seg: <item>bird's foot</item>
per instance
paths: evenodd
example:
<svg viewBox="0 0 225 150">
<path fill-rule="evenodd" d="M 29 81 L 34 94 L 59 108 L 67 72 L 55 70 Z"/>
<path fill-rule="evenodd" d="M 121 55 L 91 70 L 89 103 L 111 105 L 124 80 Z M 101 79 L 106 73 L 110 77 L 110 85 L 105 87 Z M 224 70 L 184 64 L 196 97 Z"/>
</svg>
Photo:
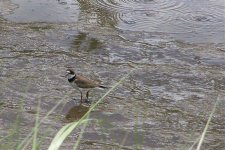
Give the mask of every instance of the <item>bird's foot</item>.
<svg viewBox="0 0 225 150">
<path fill-rule="evenodd" d="M 74 101 L 77 101 L 77 99 L 75 98 L 71 99 Z"/>
<path fill-rule="evenodd" d="M 87 98 L 85 100 L 84 98 L 84 103 L 91 104 L 91 100 Z"/>
</svg>

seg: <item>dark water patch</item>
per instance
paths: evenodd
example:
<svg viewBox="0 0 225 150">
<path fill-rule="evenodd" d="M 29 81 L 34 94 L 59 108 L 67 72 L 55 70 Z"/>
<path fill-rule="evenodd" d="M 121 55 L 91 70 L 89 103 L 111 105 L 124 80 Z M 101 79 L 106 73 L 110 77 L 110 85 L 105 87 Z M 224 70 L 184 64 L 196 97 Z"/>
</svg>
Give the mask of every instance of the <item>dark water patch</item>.
<svg viewBox="0 0 225 150">
<path fill-rule="evenodd" d="M 66 3 L 61 3 L 61 1 L 54 1 L 50 2 L 42 0 L 40 1 L 30 1 L 24 0 L 20 1 L 16 0 L 13 0 L 12 3 L 18 5 L 18 8 L 14 10 L 13 14 L 7 16 L 7 19 L 12 21 L 19 22 L 73 22 L 77 21 L 78 14 L 78 10 L 77 3 L 73 1 L 69 1 Z"/>
</svg>

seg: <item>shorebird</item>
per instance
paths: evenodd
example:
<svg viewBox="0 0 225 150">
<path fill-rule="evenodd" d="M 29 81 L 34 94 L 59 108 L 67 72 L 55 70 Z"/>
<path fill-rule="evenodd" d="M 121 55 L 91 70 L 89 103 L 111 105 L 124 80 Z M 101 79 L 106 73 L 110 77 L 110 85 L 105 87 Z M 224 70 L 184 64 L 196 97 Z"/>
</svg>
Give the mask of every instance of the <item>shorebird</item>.
<svg viewBox="0 0 225 150">
<path fill-rule="evenodd" d="M 68 70 L 65 72 L 67 72 L 66 76 L 68 80 L 68 81 L 71 85 L 73 87 L 79 91 L 81 95 L 81 102 L 80 100 L 81 104 L 83 102 L 83 98 L 81 89 L 83 88 L 84 89 L 88 89 L 87 94 L 86 92 L 86 97 L 88 101 L 88 97 L 90 89 L 95 88 L 108 88 L 104 86 L 103 86 L 98 83 L 83 76 L 75 74 L 76 73 L 72 70 L 70 69 L 66 69 Z"/>
</svg>

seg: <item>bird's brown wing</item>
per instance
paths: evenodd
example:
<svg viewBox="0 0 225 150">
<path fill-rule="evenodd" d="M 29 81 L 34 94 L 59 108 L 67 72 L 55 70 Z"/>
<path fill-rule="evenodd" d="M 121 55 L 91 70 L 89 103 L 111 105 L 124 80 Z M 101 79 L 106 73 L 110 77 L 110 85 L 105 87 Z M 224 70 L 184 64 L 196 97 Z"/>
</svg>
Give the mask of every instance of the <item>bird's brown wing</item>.
<svg viewBox="0 0 225 150">
<path fill-rule="evenodd" d="M 83 88 L 92 88 L 100 86 L 95 82 L 84 77 L 80 76 L 77 75 L 75 80 L 75 84 L 76 83 L 78 87 Z"/>
</svg>

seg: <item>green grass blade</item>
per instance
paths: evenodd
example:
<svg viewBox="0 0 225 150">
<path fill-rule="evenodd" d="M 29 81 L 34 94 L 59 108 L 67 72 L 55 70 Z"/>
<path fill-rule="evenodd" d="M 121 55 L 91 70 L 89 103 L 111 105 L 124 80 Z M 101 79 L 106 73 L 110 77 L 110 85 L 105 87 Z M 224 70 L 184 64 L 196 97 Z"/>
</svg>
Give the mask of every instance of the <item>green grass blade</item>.
<svg viewBox="0 0 225 150">
<path fill-rule="evenodd" d="M 202 144 L 204 139 L 209 126 L 209 124 L 211 121 L 213 115 L 220 100 L 219 96 L 218 96 L 215 104 L 214 105 L 214 106 L 209 117 L 206 125 L 202 134 L 199 142 L 196 150 L 200 150 Z"/>
<path fill-rule="evenodd" d="M 27 135 L 16 149 L 19 150 L 26 150 L 27 148 L 27 147 L 31 141 L 32 138 L 31 138 L 34 132 L 34 127 L 28 135 Z M 42 123 L 43 123 L 46 118 L 48 118 L 48 117 L 59 105 L 65 101 L 65 99 L 63 99 L 67 96 L 65 95 L 62 99 L 62 100 L 57 103 L 45 116 L 45 117 L 41 119 L 41 120 L 38 124 L 38 129 Z"/>
<path fill-rule="evenodd" d="M 84 120 L 80 121 L 82 122 L 73 122 L 66 125 L 62 128 L 60 130 L 56 135 L 52 141 L 49 148 L 47 149 L 50 150 L 58 150 L 61 145 L 65 139 L 66 138 L 67 138 L 70 133 L 78 126 L 83 123 L 89 121 L 88 119 Z"/>
<path fill-rule="evenodd" d="M 85 122 L 81 130 L 78 138 L 73 149 L 75 150 L 78 149 L 79 144 L 81 139 L 83 136 L 83 134 L 86 128 L 88 122 Z M 89 115 L 86 117 L 89 118 Z"/>
<path fill-rule="evenodd" d="M 192 145 L 188 150 L 192 150 L 194 147 L 198 142 L 200 138 L 199 136 L 196 141 L 195 139 L 195 141 Z"/>
<path fill-rule="evenodd" d="M 32 150 L 36 150 L 37 144 L 37 136 L 39 128 L 38 127 L 39 115 L 40 111 L 41 97 L 39 97 L 37 109 L 36 119 L 35 123 L 34 134 L 33 139 Z"/>
</svg>

